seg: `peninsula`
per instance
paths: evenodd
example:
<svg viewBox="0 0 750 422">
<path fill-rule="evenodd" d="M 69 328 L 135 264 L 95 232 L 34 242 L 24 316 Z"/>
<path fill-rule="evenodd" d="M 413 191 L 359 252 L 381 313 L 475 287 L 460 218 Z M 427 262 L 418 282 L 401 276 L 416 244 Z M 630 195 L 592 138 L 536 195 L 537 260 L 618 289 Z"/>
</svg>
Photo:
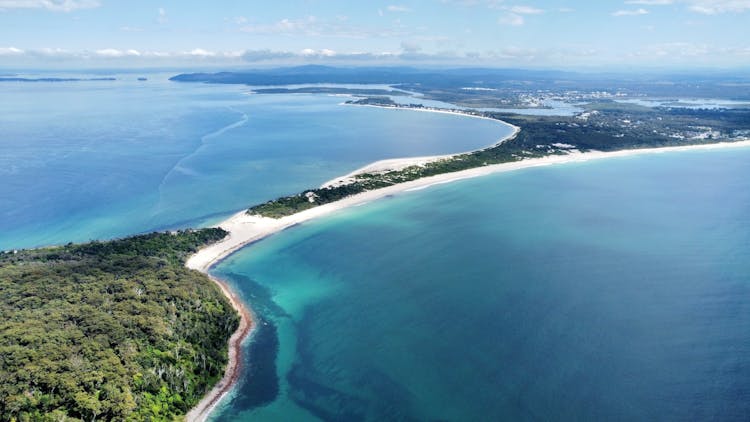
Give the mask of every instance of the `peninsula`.
<svg viewBox="0 0 750 422">
<path fill-rule="evenodd" d="M 213 229 L 144 235 L 118 240 L 0 254 L 0 272 L 11 297 L 26 297 L 22 292 L 34 292 L 30 297 L 46 297 L 49 304 L 69 303 L 50 318 L 45 309 L 14 302 L 0 303 L 6 321 L 4 347 L 17 364 L 4 368 L 4 379 L 14 379 L 2 396 L 7 399 L 0 411 L 8 419 L 47 414 L 86 419 L 125 419 L 138 416 L 158 420 L 186 416 L 188 421 L 203 421 L 234 386 L 241 372 L 241 344 L 253 331 L 253 316 L 225 283 L 208 275 L 210 268 L 240 248 L 295 225 L 356 205 L 463 179 L 533 167 L 644 154 L 750 146 L 746 137 L 747 113 L 730 111 L 653 109 L 609 102 L 590 103 L 579 115 L 567 117 L 526 116 L 458 109 L 439 109 L 417 105 L 398 105 L 370 98 L 352 101 L 350 105 L 457 114 L 497 121 L 514 126 L 513 134 L 483 149 L 449 155 L 382 160 L 308 190 L 251 207 L 232 216 Z M 84 375 L 74 375 L 81 382 L 63 393 L 59 388 L 67 374 L 57 366 L 75 363 L 67 372 L 83 371 L 109 381 L 89 383 Z M 65 354 L 46 353 L 52 344 L 41 336 L 71 343 Z M 38 359 L 27 355 L 23 343 L 31 352 L 57 356 L 42 367 L 34 366 Z M 41 291 L 45 275 L 60 279 L 55 291 Z M 69 336 L 79 333 L 92 340 L 91 347 L 82 349 Z M 82 294 L 79 285 L 83 281 L 97 292 Z M 121 361 L 112 370 L 95 363 Z M 93 309 L 103 309 L 105 313 L 87 314 Z M 173 306 L 162 300 L 174 296 Z M 44 374 L 61 374 L 58 379 Z M 33 390 L 24 389 L 33 381 Z"/>
</svg>

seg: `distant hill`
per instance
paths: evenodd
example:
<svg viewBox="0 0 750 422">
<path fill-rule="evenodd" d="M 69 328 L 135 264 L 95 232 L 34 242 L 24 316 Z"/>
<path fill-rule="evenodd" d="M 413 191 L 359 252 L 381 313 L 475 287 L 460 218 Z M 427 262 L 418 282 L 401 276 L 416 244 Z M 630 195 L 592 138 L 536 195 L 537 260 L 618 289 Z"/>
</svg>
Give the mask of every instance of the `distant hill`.
<svg viewBox="0 0 750 422">
<path fill-rule="evenodd" d="M 401 67 L 334 67 L 318 65 L 267 69 L 260 69 L 213 73 L 183 73 L 169 79 L 178 82 L 190 82 L 257 85 L 334 84 L 385 84 L 425 93 L 432 91 L 432 98 L 437 98 L 435 90 L 459 90 L 465 88 L 479 88 L 512 89 L 518 92 L 533 93 L 539 91 L 558 93 L 568 91 L 617 91 L 632 95 L 662 97 L 725 98 L 750 100 L 750 77 L 745 73 L 710 72 L 704 73 L 674 73 L 658 72 L 633 74 L 624 72 L 575 72 L 552 70 L 509 69 L 487 68 L 451 68 L 445 69 Z"/>
<path fill-rule="evenodd" d="M 325 83 L 350 84 L 428 84 L 432 86 L 483 85 L 493 81 L 515 79 L 552 79 L 573 76 L 565 72 L 551 71 L 504 69 L 450 69 L 442 70 L 420 69 L 405 67 L 378 67 L 344 68 L 315 65 L 263 70 L 251 70 L 235 72 L 201 73 L 180 74 L 169 79 L 181 82 L 197 82 L 258 85 L 279 85 Z"/>
</svg>

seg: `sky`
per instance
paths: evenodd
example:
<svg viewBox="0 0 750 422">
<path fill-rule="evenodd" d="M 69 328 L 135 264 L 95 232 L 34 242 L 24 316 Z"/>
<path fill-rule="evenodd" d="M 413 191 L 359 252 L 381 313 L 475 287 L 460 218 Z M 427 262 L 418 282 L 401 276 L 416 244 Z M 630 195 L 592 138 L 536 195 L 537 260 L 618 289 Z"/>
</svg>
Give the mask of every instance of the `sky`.
<svg viewBox="0 0 750 422">
<path fill-rule="evenodd" d="M 177 0 L 0 0 L 0 66 L 7 68 L 111 67 L 260 67 L 295 64 L 433 66 L 437 65 L 567 69 L 582 68 L 629 69 L 635 67 L 691 68 L 750 68 L 750 0 L 421 0 L 285 0 L 281 1 Z"/>
</svg>

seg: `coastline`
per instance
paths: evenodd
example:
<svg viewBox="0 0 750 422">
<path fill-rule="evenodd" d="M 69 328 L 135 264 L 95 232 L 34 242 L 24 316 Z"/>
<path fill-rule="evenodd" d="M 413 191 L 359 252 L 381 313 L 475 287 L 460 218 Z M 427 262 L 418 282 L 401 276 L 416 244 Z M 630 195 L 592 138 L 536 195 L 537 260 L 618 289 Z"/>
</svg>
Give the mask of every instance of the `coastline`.
<svg viewBox="0 0 750 422">
<path fill-rule="evenodd" d="M 355 175 L 370 172 L 376 172 L 397 171 L 413 165 L 423 166 L 428 163 L 443 159 L 450 158 L 454 156 L 494 147 L 515 138 L 521 129 L 520 127 L 504 121 L 483 116 L 459 111 L 443 110 L 427 108 L 394 107 L 375 105 L 371 104 L 359 105 L 344 103 L 339 104 L 344 105 L 363 107 L 371 107 L 384 109 L 403 110 L 409 110 L 434 113 L 447 114 L 489 120 L 503 124 L 512 128 L 512 133 L 487 146 L 473 150 L 440 155 L 386 159 L 373 162 L 344 175 L 337 177 L 322 184 L 321 188 L 349 183 Z"/>
<path fill-rule="evenodd" d="M 555 155 L 490 165 L 431 176 L 361 193 L 277 219 L 251 215 L 242 210 L 217 225 L 229 233 L 223 240 L 198 250 L 186 262 L 184 266 L 207 274 L 221 289 L 241 317 L 240 325 L 229 341 L 229 361 L 223 378 L 186 416 L 187 421 L 203 422 L 218 403 L 234 388 L 241 370 L 241 343 L 252 334 L 254 327 L 251 309 L 240 302 L 227 284 L 209 274 L 209 269 L 242 248 L 295 225 L 348 208 L 361 205 L 382 198 L 424 189 L 433 186 L 470 178 L 534 167 L 640 155 L 684 151 L 750 147 L 750 139 L 730 142 L 653 148 L 630 149 L 608 152 L 596 151 L 570 153 L 566 155 Z M 447 155 L 391 159 L 377 161 L 348 174 L 325 183 L 323 187 L 344 182 L 349 178 L 363 172 L 394 170 L 454 156 L 462 153 Z M 444 113 L 486 119 L 490 118 L 455 111 L 445 111 L 426 109 L 411 109 L 418 111 Z M 494 144 L 499 144 L 515 137 L 520 130 L 517 126 L 502 122 L 515 128 L 513 133 Z M 401 107 L 388 107 L 367 105 L 371 107 L 401 109 Z"/>
<path fill-rule="evenodd" d="M 573 153 L 565 155 L 556 155 L 485 166 L 449 173 L 440 174 L 361 193 L 347 197 L 338 201 L 322 205 L 277 219 L 266 217 L 249 215 L 243 210 L 217 225 L 230 233 L 225 239 L 201 249 L 191 256 L 186 262 L 186 266 L 206 273 L 210 267 L 247 245 L 258 241 L 292 226 L 348 208 L 364 204 L 381 198 L 424 189 L 436 185 L 498 173 L 542 166 L 580 162 L 610 158 L 683 151 L 704 150 L 750 147 L 750 140 L 696 145 L 624 150 L 609 152 L 594 151 L 583 153 Z"/>
<path fill-rule="evenodd" d="M 240 322 L 238 327 L 229 339 L 228 346 L 228 363 L 223 377 L 203 398 L 200 402 L 185 415 L 185 421 L 190 422 L 204 422 L 216 406 L 234 387 L 239 379 L 242 368 L 241 345 L 253 332 L 255 328 L 254 319 L 250 309 L 239 300 L 226 282 L 216 277 L 209 275 L 207 268 L 205 272 L 214 283 L 218 285 L 222 292 L 228 299 L 233 307 L 240 315 Z"/>
</svg>

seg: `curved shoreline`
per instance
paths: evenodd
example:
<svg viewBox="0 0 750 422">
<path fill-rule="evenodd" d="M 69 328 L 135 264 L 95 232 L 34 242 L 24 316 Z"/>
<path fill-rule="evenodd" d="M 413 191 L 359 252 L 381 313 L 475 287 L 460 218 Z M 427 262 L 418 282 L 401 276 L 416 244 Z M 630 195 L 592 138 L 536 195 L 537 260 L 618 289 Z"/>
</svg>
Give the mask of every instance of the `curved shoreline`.
<svg viewBox="0 0 750 422">
<path fill-rule="evenodd" d="M 277 219 L 250 215 L 244 209 L 217 225 L 229 233 L 225 238 L 194 253 L 185 263 L 186 267 L 205 273 L 219 286 L 241 316 L 240 326 L 230 339 L 229 360 L 224 378 L 185 417 L 190 422 L 203 422 L 215 407 L 235 386 L 241 370 L 241 344 L 253 331 L 254 327 L 251 309 L 236 298 L 230 287 L 226 283 L 208 274 L 210 268 L 242 248 L 295 225 L 351 207 L 360 205 L 386 197 L 424 189 L 432 186 L 491 174 L 542 166 L 638 155 L 683 151 L 750 147 L 750 140 L 707 144 L 622 150 L 609 152 L 594 151 L 583 153 L 578 152 L 565 155 L 554 155 L 491 165 L 431 176 L 361 193 Z M 374 165 L 385 162 L 396 162 L 401 166 L 420 165 L 429 156 L 378 161 L 327 183 L 336 182 L 366 170 L 371 172 Z M 503 122 L 515 128 L 512 134 L 495 144 L 501 143 L 516 136 L 520 127 Z M 454 114 L 475 117 L 481 117 L 459 112 L 448 112 Z M 446 158 L 459 154 L 451 154 L 434 158 Z"/>
<path fill-rule="evenodd" d="M 228 346 L 228 361 L 224 376 L 204 397 L 200 402 L 187 413 L 185 417 L 188 422 L 204 422 L 216 406 L 236 385 L 242 370 L 241 345 L 253 332 L 255 328 L 254 319 L 250 309 L 239 300 L 226 282 L 209 274 L 207 271 L 200 271 L 206 273 L 211 280 L 218 285 L 222 292 L 229 300 L 232 306 L 240 314 L 240 322 L 238 327 L 229 339 Z"/>
<path fill-rule="evenodd" d="M 370 202 L 384 197 L 423 189 L 435 185 L 492 174 L 548 165 L 581 162 L 610 158 L 681 151 L 750 147 L 750 140 L 696 145 L 623 150 L 608 152 L 593 151 L 584 153 L 573 153 L 565 155 L 556 155 L 491 165 L 431 176 L 353 195 L 334 202 L 312 208 L 278 219 L 249 215 L 243 210 L 217 225 L 229 232 L 228 236 L 219 242 L 207 246 L 198 251 L 187 260 L 186 266 L 205 272 L 213 265 L 245 246 L 258 241 L 292 226 L 333 213 L 336 211 Z"/>
<path fill-rule="evenodd" d="M 284 221 L 269 218 L 248 216 L 244 210 L 216 225 L 223 228 L 229 233 L 225 239 L 210 246 L 219 246 L 215 248 L 204 247 L 189 257 L 185 263 L 186 267 L 199 271 L 207 275 L 220 289 L 240 316 L 240 324 L 229 340 L 227 368 L 223 377 L 186 415 L 186 422 L 204 422 L 221 401 L 236 385 L 242 368 L 241 349 L 242 343 L 251 336 L 255 328 L 255 319 L 251 308 L 238 299 L 231 287 L 226 282 L 209 274 L 210 268 L 245 246 L 298 223 L 295 219 Z M 331 181 L 327 182 L 323 186 L 329 185 L 366 171 L 384 171 L 416 165 L 422 165 L 429 162 L 465 153 L 467 152 L 444 155 L 389 159 L 377 161 Z M 513 128 L 513 132 L 487 147 L 495 146 L 514 138 L 520 130 L 518 126 L 499 120 L 477 115 L 455 111 L 427 109 L 411 109 L 417 111 L 449 114 L 491 120 Z M 300 221 L 318 216 L 313 215 Z M 378 106 L 372 104 L 372 107 L 387 108 Z"/>
<path fill-rule="evenodd" d="M 520 127 L 501 120 L 479 115 L 457 111 L 433 109 L 429 108 L 393 107 L 370 104 L 360 105 L 342 103 L 339 105 L 347 105 L 361 107 L 370 107 L 383 109 L 404 110 L 408 110 L 461 116 L 493 121 L 512 128 L 512 132 L 489 145 L 477 149 L 449 154 L 425 156 L 398 158 L 379 160 L 366 165 L 342 176 L 337 177 L 322 184 L 321 188 L 348 183 L 355 175 L 370 172 L 379 172 L 399 170 L 411 166 L 417 165 L 422 166 L 431 162 L 477 151 L 492 148 L 515 138 L 521 129 Z"/>
</svg>

